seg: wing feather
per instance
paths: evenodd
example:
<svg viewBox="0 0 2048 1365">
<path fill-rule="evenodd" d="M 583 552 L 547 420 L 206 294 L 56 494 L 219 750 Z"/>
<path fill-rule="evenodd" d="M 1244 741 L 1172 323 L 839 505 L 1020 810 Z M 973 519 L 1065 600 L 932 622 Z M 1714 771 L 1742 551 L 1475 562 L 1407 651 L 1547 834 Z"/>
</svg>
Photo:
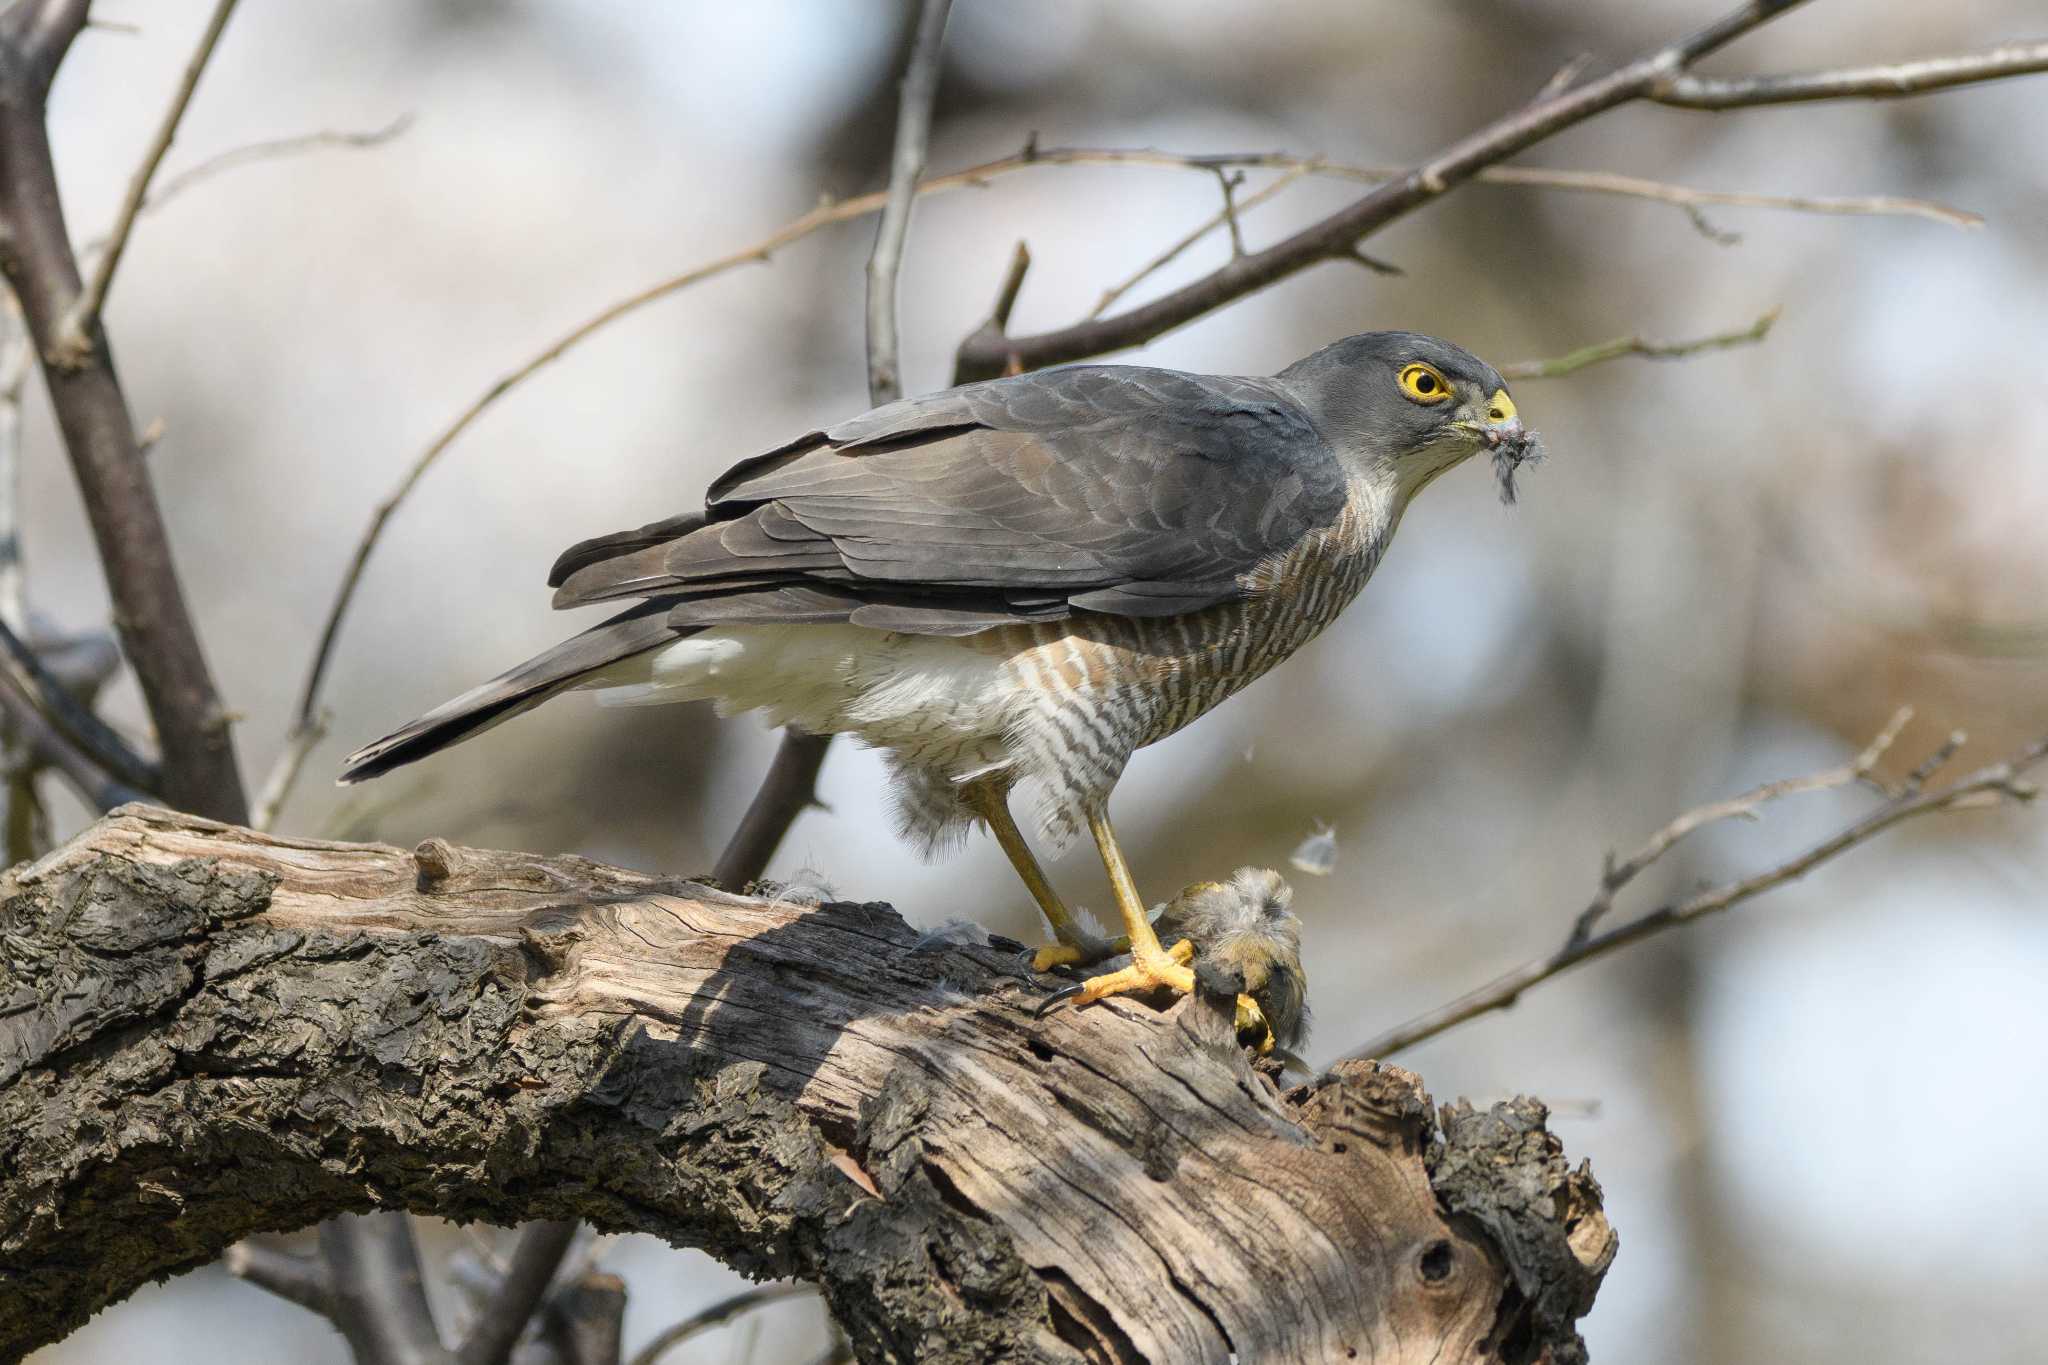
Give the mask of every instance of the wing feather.
<svg viewBox="0 0 2048 1365">
<path fill-rule="evenodd" d="M 997 380 L 883 406 L 735 466 L 711 486 L 703 518 L 681 518 L 575 546 L 557 565 L 557 606 L 655 594 L 677 597 L 676 620 L 840 620 L 915 633 L 969 633 L 1011 620 L 1055 619 L 1075 610 L 1134 616 L 1172 615 L 1244 595 L 1249 572 L 1341 513 L 1347 491 L 1342 467 L 1308 419 L 1269 381 L 1189 375 L 1137 367 L 1090 366 Z"/>
</svg>

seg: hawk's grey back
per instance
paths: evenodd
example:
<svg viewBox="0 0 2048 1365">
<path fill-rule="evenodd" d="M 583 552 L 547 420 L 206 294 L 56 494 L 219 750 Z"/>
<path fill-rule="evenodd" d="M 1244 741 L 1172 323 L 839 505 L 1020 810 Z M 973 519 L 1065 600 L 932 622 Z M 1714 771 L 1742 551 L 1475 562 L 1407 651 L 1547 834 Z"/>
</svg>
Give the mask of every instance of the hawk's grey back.
<svg viewBox="0 0 2048 1365">
<path fill-rule="evenodd" d="M 838 619 L 910 633 L 967 634 L 1004 622 L 1064 620 L 1076 610 L 1135 617 L 1176 615 L 1245 596 L 1248 574 L 1336 519 L 1346 505 L 1345 471 L 1306 413 L 1273 381 L 1120 366 L 1084 366 L 990 381 L 890 404 L 735 466 L 709 489 L 705 525 L 676 524 L 673 538 L 656 540 L 651 527 L 576 546 L 557 565 L 558 606 L 634 597 L 674 596 L 673 625 Z"/>
</svg>

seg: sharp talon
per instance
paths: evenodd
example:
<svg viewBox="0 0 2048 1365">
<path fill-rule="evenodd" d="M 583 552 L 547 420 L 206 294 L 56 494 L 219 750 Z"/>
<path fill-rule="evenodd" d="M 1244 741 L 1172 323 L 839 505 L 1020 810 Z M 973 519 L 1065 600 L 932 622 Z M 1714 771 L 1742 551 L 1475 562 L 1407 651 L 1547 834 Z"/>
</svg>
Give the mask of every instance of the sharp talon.
<svg viewBox="0 0 2048 1365">
<path fill-rule="evenodd" d="M 1086 989 L 1085 982 L 1059 990 L 1044 998 L 1034 1010 L 1034 1019 L 1041 1019 L 1057 1005 L 1082 993 Z"/>
</svg>

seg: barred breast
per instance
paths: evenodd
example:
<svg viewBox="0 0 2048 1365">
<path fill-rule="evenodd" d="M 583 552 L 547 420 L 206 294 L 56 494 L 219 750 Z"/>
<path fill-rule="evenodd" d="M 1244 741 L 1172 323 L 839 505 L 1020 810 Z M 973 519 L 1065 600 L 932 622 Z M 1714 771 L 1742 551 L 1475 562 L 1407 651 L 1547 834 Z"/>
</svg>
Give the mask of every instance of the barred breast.
<svg viewBox="0 0 2048 1365">
<path fill-rule="evenodd" d="M 1018 701 L 1019 717 L 1010 736 L 1014 777 L 1043 783 L 1038 815 L 1043 832 L 1057 844 L 1079 831 L 1088 808 L 1106 798 L 1133 751 L 1175 733 L 1260 677 L 1326 628 L 1361 590 L 1382 556 L 1392 531 L 1390 502 L 1369 485 L 1359 486 L 1338 521 L 1263 565 L 1251 577 L 1251 597 L 1186 615 L 1152 619 L 1086 616 L 1054 624 L 1008 627 L 974 638 L 979 646 L 1002 655 Z"/>
</svg>

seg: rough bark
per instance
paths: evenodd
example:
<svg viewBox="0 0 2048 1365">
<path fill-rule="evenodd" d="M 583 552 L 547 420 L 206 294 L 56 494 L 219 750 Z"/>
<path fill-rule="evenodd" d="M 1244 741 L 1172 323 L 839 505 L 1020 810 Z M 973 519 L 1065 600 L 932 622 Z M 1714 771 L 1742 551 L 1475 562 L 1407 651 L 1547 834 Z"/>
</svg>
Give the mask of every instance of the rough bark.
<svg viewBox="0 0 2048 1365">
<path fill-rule="evenodd" d="M 1365 1062 L 1282 1092 L 1231 1043 L 1227 1002 L 1189 1001 L 1163 1013 L 1129 1001 L 1031 1018 L 1043 990 L 1002 947 L 917 948 L 919 935 L 883 904 L 777 904 L 559 856 L 285 840 L 155 809 L 126 806 L 48 857 L 0 878 L 0 1358 L 56 1339 L 144 1282 L 209 1262 L 240 1237 L 383 1207 L 498 1222 L 571 1217 L 703 1248 L 746 1273 L 817 1279 L 863 1361 L 1520 1361 L 1582 1357 L 1572 1321 L 1587 1310 L 1615 1246 L 1589 1173 L 1570 1173 L 1534 1102 L 1436 1112 L 1410 1073 Z"/>
</svg>

